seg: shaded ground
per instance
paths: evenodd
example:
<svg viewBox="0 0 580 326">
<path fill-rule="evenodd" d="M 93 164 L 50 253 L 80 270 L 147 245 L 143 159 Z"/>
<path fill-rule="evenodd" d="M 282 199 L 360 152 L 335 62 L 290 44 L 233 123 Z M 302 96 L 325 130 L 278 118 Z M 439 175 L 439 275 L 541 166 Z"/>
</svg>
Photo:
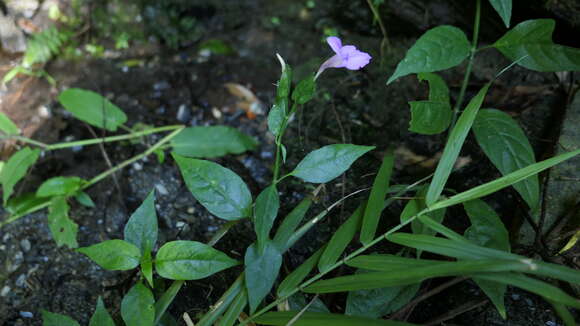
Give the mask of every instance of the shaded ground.
<svg viewBox="0 0 580 326">
<path fill-rule="evenodd" d="M 467 28 L 472 15 L 458 15 L 464 9 L 446 5 L 442 0 L 428 6 L 421 25 L 404 17 L 418 17 L 405 6 L 399 7 L 400 24 L 392 23 L 389 54 L 380 59 L 380 34 L 363 2 L 317 2 L 311 9 L 303 3 L 255 0 L 229 6 L 220 1 L 205 6 L 202 39 L 221 39 L 233 47 L 237 53 L 231 56 L 199 54 L 199 40 L 188 42 L 178 50 L 169 49 L 165 44 L 142 44 L 121 53 L 119 58 L 75 62 L 56 61 L 47 69 L 59 82 L 59 88 L 72 86 L 94 90 L 106 96 L 128 114 L 130 123 L 208 125 L 225 124 L 236 127 L 260 140 L 260 148 L 247 154 L 222 158 L 219 162 L 238 172 L 255 195 L 267 185 L 273 160 L 273 139 L 268 135 L 264 114 L 252 119 L 237 105 L 238 99 L 223 87 L 223 83 L 237 83 L 250 89 L 266 108 L 272 103 L 279 67 L 273 53 L 280 53 L 294 68 L 298 78 L 314 71 L 331 52 L 323 42 L 325 31 L 336 29 L 346 41 L 370 52 L 374 62 L 362 72 L 326 71 L 318 84 L 319 99 L 305 107 L 287 138 L 289 154 L 288 167 L 292 167 L 308 152 L 328 143 L 344 142 L 378 146 L 376 153 L 360 160 L 346 177 L 326 186 L 318 211 L 343 195 L 371 184 L 384 149 L 391 145 L 400 149 L 394 181 L 400 183 L 412 182 L 430 173 L 437 162 L 431 159 L 442 149 L 444 136 L 428 137 L 410 133 L 407 129 L 409 118 L 407 101 L 427 97 L 426 86 L 418 84 L 414 77 L 406 77 L 389 87 L 385 87 L 386 78 L 418 35 L 435 24 L 450 23 Z M 38 212 L 0 229 L 0 325 L 40 325 L 40 308 L 69 315 L 87 325 L 98 295 L 103 296 L 107 307 L 118 317 L 120 301 L 137 276 L 131 273 L 104 271 L 80 254 L 55 246 L 46 225 L 46 212 Z M 88 190 L 98 209 L 72 205 L 71 216 L 80 226 L 79 245 L 84 246 L 108 239 L 120 238 L 127 219 L 152 188 L 157 189 L 157 207 L 160 220 L 160 242 L 182 239 L 206 242 L 223 222 L 211 216 L 191 197 L 171 159 L 160 165 L 153 156 L 117 173 L 116 182 L 110 178 Z M 530 138 L 539 158 L 550 155 L 559 130 L 567 98 L 555 75 L 531 73 L 517 66 L 496 82 L 486 101 L 486 106 L 499 106 L 518 119 Z M 502 321 L 485 297 L 469 280 L 446 290 L 418 306 L 410 315 L 408 321 L 422 323 L 435 320 L 441 314 L 468 303 L 470 309 L 447 322 L 459 325 L 557 325 L 551 307 L 541 299 L 511 288 L 506 299 L 509 321 Z M 45 142 L 93 138 L 90 128 L 69 117 L 49 96 L 58 93 L 44 82 L 21 79 L 9 87 L 5 99 L 19 99 L 1 102 L 4 109 L 29 113 L 16 121 L 23 123 L 37 116 L 41 106 L 49 113 L 34 130 L 34 137 Z M 59 175 L 72 175 L 89 178 L 108 168 L 101 149 L 95 146 L 49 153 L 41 159 L 22 186 L 23 191 L 35 189 L 44 179 Z M 202 281 L 187 282 L 170 310 L 176 318 L 187 312 L 193 317 L 213 303 L 239 271 L 235 269 Z M 471 139 L 462 153 L 467 163 L 450 182 L 451 189 L 463 190 L 499 176 Z M 325 240 L 357 204 L 355 199 L 314 230 L 285 257 L 288 270 L 296 266 Z M 237 226 L 216 246 L 232 257 L 242 259 L 244 249 L 254 240 L 251 224 L 244 222 Z M 496 53 L 491 51 L 480 57 L 468 91 L 472 94 L 508 63 Z M 522 209 L 512 191 L 506 190 L 489 197 L 511 230 L 515 232 Z M 118 163 L 145 150 L 144 144 L 106 144 L 103 148 L 112 163 Z M 283 192 L 283 210 L 287 211 L 309 190 L 297 183 L 289 182 Z M 462 212 L 451 209 L 449 213 L 449 226 L 461 232 L 468 224 Z M 462 80 L 461 69 L 443 72 L 455 96 Z M 541 254 L 525 242 L 514 250 L 527 255 Z M 323 298 L 332 311 L 340 311 L 341 299 Z M 381 226 L 386 229 L 397 220 L 400 207 L 393 207 L 389 212 L 392 222 Z M 140 59 L 138 66 L 127 67 L 127 59 Z M 423 288 L 424 292 L 443 281 L 436 280 Z M 398 2 L 393 0 L 387 9 L 394 12 Z"/>
</svg>

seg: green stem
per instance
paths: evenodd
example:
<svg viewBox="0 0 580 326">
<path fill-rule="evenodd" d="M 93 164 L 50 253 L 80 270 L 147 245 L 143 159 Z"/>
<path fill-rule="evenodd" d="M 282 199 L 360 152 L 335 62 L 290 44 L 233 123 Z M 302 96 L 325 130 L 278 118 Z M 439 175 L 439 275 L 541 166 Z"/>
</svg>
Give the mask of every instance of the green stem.
<svg viewBox="0 0 580 326">
<path fill-rule="evenodd" d="M 0 140 L 9 140 L 11 139 L 16 140 L 33 145 L 40 147 L 47 150 L 50 145 L 25 137 L 16 135 L 3 136 L 5 135 L 0 135 Z"/>
<path fill-rule="evenodd" d="M 278 179 L 280 170 L 280 164 L 282 145 L 282 139 L 285 133 L 290 117 L 297 111 L 298 105 L 294 103 L 289 113 L 285 116 L 279 133 L 275 140 L 276 144 L 276 152 L 274 169 L 273 184 L 277 183 L 282 179 Z"/>
<path fill-rule="evenodd" d="M 480 26 L 481 12 L 481 0 L 477 0 L 476 5 L 476 11 L 474 25 L 472 44 L 469 57 L 466 71 L 458 99 L 457 100 L 454 109 L 453 118 L 449 130 L 452 130 L 457 120 L 459 113 L 459 111 L 462 105 L 470 77 L 473 66 L 474 58 L 477 48 L 478 38 Z"/>
<path fill-rule="evenodd" d="M 80 190 L 83 190 L 89 187 L 111 175 L 117 171 L 151 154 L 158 149 L 168 142 L 183 130 L 184 126 L 179 126 L 179 128 L 175 130 L 144 152 L 131 158 L 108 170 L 96 176 L 83 185 Z M 24 216 L 45 208 L 50 205 L 50 200 L 48 202 L 38 205 L 29 209 L 28 210 L 17 215 L 15 215 L 4 221 L 0 222 L 0 228 Z M 171 126 L 173 130 L 176 126 Z M 162 128 L 157 128 L 157 132 Z M 165 130 L 171 130 L 170 128 Z"/>
</svg>

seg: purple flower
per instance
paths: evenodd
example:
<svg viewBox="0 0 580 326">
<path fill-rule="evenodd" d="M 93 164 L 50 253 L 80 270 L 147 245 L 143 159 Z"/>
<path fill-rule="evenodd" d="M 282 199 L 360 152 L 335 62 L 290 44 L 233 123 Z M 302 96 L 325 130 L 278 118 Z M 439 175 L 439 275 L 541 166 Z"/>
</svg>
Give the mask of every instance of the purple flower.
<svg viewBox="0 0 580 326">
<path fill-rule="evenodd" d="M 324 62 L 320 67 L 315 77 L 315 80 L 326 68 L 346 68 L 350 70 L 359 70 L 368 64 L 372 57 L 367 53 L 360 51 L 353 45 L 347 45 L 343 46 L 341 40 L 337 37 L 327 37 L 327 42 L 332 49 L 336 54 Z"/>
</svg>

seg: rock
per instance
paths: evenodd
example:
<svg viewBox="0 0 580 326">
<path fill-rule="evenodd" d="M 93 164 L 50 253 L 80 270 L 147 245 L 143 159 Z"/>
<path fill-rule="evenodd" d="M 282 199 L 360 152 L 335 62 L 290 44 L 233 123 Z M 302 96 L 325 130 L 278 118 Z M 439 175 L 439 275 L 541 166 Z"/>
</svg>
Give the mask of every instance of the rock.
<svg viewBox="0 0 580 326">
<path fill-rule="evenodd" d="M 5 52 L 12 53 L 20 53 L 25 51 L 27 46 L 25 36 L 23 32 L 19 29 L 17 27 L 13 19 L 9 16 L 5 16 L 0 13 L 0 39 L 2 48 Z"/>
<path fill-rule="evenodd" d="M 8 295 L 11 291 L 11 288 L 8 286 L 4 286 L 0 291 L 0 297 L 4 297 Z"/>
<path fill-rule="evenodd" d="M 24 239 L 20 241 L 20 245 L 23 251 L 26 252 L 30 251 L 31 247 L 31 244 L 29 240 L 28 239 Z"/>
<path fill-rule="evenodd" d="M 191 110 L 184 104 L 183 104 L 179 106 L 176 118 L 181 122 L 185 123 L 189 121 L 191 117 Z"/>
<path fill-rule="evenodd" d="M 29 19 L 33 17 L 39 7 L 39 0 L 12 0 L 10 1 L 6 1 L 6 5 L 10 13 L 14 15 L 21 15 Z"/>
</svg>

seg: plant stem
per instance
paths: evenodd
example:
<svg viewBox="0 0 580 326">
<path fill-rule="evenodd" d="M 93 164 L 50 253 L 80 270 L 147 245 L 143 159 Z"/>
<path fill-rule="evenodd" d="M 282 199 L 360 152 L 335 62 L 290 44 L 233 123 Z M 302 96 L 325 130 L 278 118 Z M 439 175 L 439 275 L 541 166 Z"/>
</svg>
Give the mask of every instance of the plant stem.
<svg viewBox="0 0 580 326">
<path fill-rule="evenodd" d="M 390 47 L 387 31 L 381 18 L 377 8 L 372 1 L 373 0 L 367 0 L 367 3 L 371 10 L 373 14 L 374 18 L 378 23 L 380 29 L 383 36 L 381 43 L 380 51 L 381 57 L 381 67 L 383 62 L 385 55 L 385 48 L 387 48 L 387 53 Z"/>
<path fill-rule="evenodd" d="M 459 113 L 460 108 L 461 108 L 469 81 L 473 64 L 475 54 L 477 51 L 477 47 L 479 31 L 480 27 L 481 9 L 481 0 L 477 0 L 476 5 L 476 11 L 474 23 L 474 28 L 473 33 L 472 44 L 468 61 L 467 67 L 460 91 L 460 93 L 455 105 L 454 109 L 452 122 L 450 126 L 449 130 L 452 130 L 457 120 Z"/>
<path fill-rule="evenodd" d="M 40 147 L 47 150 L 50 145 L 25 137 L 16 135 L 3 136 L 5 135 L 0 135 L 0 140 L 9 140 L 11 139 L 16 140 L 33 145 Z"/>
<path fill-rule="evenodd" d="M 161 147 L 168 142 L 178 134 L 186 127 L 183 126 L 170 126 L 166 127 L 156 128 L 157 132 L 163 128 L 171 128 L 166 130 L 176 129 L 173 132 L 166 136 L 154 145 L 144 152 L 131 158 L 108 170 L 96 176 L 83 185 L 80 190 L 83 190 L 89 187 L 111 175 L 117 171 L 149 155 Z M 0 222 L 0 228 L 24 216 L 45 208 L 50 205 L 50 201 L 33 207 L 22 213 L 15 215 L 4 221 Z M 99 142 L 103 140 L 100 138 Z"/>
<path fill-rule="evenodd" d="M 277 183 L 282 179 L 279 179 L 280 164 L 281 154 L 283 144 L 282 143 L 282 139 L 284 135 L 290 118 L 297 110 L 298 104 L 294 103 L 289 113 L 285 116 L 279 133 L 276 137 L 276 152 L 274 169 L 273 184 Z"/>
</svg>

